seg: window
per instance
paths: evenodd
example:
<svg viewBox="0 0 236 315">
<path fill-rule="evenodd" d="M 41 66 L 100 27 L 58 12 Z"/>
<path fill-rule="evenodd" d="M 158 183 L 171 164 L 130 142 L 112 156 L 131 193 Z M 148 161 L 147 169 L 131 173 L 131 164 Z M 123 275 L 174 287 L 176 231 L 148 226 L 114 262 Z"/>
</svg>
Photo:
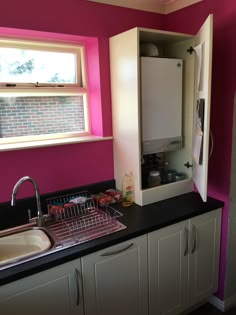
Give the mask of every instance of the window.
<svg viewBox="0 0 236 315">
<path fill-rule="evenodd" d="M 83 46 L 44 42 L 36 42 L 32 41 L 0 39 L 0 144 L 67 138 L 75 137 L 79 137 L 90 134 L 88 108 L 88 101 L 84 50 Z"/>
</svg>

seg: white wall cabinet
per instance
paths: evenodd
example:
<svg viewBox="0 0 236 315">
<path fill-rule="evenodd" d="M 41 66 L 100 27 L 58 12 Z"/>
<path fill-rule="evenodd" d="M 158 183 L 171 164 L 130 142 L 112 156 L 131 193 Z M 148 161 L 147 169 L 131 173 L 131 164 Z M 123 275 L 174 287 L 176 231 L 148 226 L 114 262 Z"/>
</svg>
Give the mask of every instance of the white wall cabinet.
<svg viewBox="0 0 236 315">
<path fill-rule="evenodd" d="M 220 233 L 221 213 L 221 209 L 219 209 L 153 232 L 148 234 L 149 276 L 149 305 L 150 315 L 175 315 L 200 302 L 207 298 L 217 290 L 219 261 Z"/>
<path fill-rule="evenodd" d="M 50 315 L 54 314 L 61 315 L 83 315 L 83 304 L 80 260 L 78 259 L 33 275 L 13 282 L 0 287 L 0 313 L 14 315 L 22 314 L 27 315 Z"/>
<path fill-rule="evenodd" d="M 132 314 L 139 315 L 148 315 L 148 297 L 147 254 L 147 234 L 131 240 L 105 249 L 84 257 L 82 259 L 83 280 L 85 315 L 128 315 Z"/>
<path fill-rule="evenodd" d="M 144 205 L 192 191 L 194 182 L 205 202 L 207 198 L 207 187 L 208 167 L 210 111 L 211 78 L 213 17 L 210 15 L 196 36 L 141 28 L 135 28 L 110 38 L 110 64 L 111 74 L 112 108 L 114 156 L 114 170 L 117 187 L 121 189 L 124 173 L 132 171 L 135 184 L 135 202 L 140 205 Z M 169 152 L 167 156 L 169 167 L 185 173 L 187 177 L 185 180 L 147 189 L 142 189 L 141 164 L 143 152 L 142 147 L 142 120 L 146 118 L 141 115 L 145 108 L 145 103 L 142 110 L 142 87 L 141 76 L 140 45 L 147 42 L 156 44 L 160 52 L 159 58 L 181 59 L 183 63 L 182 122 L 182 132 L 183 144 L 181 149 Z M 194 158 L 196 149 L 196 125 L 197 99 L 204 99 L 204 128 L 202 138 L 202 160 L 199 164 Z M 196 48 L 193 52 L 189 52 L 189 47 Z M 188 162 L 192 167 L 188 168 L 184 165 Z M 201 63 L 199 57 L 198 49 L 201 53 Z M 168 124 L 162 128 L 169 128 Z"/>
</svg>

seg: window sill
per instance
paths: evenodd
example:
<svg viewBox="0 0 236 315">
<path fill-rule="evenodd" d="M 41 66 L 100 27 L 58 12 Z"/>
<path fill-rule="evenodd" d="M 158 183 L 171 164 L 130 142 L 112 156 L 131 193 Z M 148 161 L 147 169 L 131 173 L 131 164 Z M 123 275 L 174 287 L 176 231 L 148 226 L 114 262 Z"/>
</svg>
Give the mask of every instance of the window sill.
<svg viewBox="0 0 236 315">
<path fill-rule="evenodd" d="M 10 151 L 27 149 L 43 147 L 55 146 L 62 145 L 80 143 L 89 142 L 93 142 L 109 140 L 113 139 L 112 135 L 108 137 L 92 136 L 85 136 L 83 137 L 77 137 L 60 139 L 46 140 L 27 142 L 7 144 L 0 144 L 0 152 L 6 151 Z"/>
</svg>

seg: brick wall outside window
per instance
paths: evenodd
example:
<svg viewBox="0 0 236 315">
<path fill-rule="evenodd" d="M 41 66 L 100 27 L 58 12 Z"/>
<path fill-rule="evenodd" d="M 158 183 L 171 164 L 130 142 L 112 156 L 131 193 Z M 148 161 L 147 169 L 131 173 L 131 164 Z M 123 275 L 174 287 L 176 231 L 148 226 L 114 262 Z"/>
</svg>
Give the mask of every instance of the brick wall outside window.
<svg viewBox="0 0 236 315">
<path fill-rule="evenodd" d="M 28 96 L 26 97 L 0 97 L 0 138 L 5 138 L 9 137 L 22 136 L 59 133 L 76 132 L 84 131 L 85 127 L 84 120 L 84 115 L 83 96 L 44 96 L 36 97 Z"/>
</svg>

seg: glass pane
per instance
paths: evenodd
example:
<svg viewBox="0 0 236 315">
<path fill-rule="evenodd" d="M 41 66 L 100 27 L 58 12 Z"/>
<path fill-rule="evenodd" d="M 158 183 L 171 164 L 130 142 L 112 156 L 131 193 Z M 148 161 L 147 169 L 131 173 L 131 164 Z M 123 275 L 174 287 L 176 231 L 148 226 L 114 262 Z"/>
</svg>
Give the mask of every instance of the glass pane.
<svg viewBox="0 0 236 315">
<path fill-rule="evenodd" d="M 23 97 L 0 97 L 0 138 L 4 138 L 22 136 L 31 136 L 62 133 L 74 133 L 85 132 L 85 120 L 83 96 L 79 95 L 77 96 L 39 96 L 35 97 L 31 96 Z"/>
<path fill-rule="evenodd" d="M 67 83 L 76 84 L 76 54 L 72 53 L 55 52 L 49 51 L 29 50 L 14 48 L 4 48 L 0 47 L 0 82 L 29 83 Z"/>
</svg>

